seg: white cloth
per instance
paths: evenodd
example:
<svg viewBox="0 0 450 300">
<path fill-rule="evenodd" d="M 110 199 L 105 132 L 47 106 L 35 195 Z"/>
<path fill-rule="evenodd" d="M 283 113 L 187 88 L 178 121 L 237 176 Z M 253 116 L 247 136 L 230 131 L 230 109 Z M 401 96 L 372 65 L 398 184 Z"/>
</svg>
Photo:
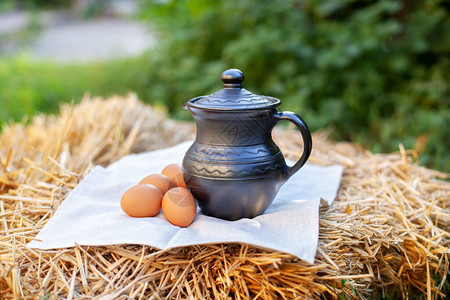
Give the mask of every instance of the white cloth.
<svg viewBox="0 0 450 300">
<path fill-rule="evenodd" d="M 343 166 L 324 167 L 307 164 L 284 185 L 273 202 L 264 214 L 251 219 L 246 218 L 235 221 L 227 221 L 203 215 L 199 210 L 194 222 L 186 228 L 181 228 L 168 223 L 161 211 L 156 217 L 142 218 L 129 217 L 121 210 L 120 203 L 121 196 L 127 189 L 136 184 L 147 175 L 160 172 L 169 163 L 181 163 L 183 156 L 192 142 L 188 141 L 169 148 L 138 154 L 129 155 L 105 168 L 98 166 L 91 171 L 66 198 L 54 215 L 37 235 L 36 239 L 27 244 L 30 248 L 49 249 L 72 247 L 76 243 L 80 245 L 143 244 L 162 249 L 198 244 L 225 243 L 230 242 L 244 243 L 291 254 L 312 264 L 317 250 L 319 229 L 319 212 L 320 198 L 325 199 L 330 205 L 334 200 L 341 180 Z"/>
</svg>

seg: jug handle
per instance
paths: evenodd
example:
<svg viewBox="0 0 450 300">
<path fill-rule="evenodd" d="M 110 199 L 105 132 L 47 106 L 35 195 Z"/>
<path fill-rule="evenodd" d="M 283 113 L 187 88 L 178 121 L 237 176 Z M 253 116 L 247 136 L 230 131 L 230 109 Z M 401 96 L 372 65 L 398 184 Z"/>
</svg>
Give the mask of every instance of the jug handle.
<svg viewBox="0 0 450 300">
<path fill-rule="evenodd" d="M 312 141 L 311 134 L 308 127 L 302 118 L 296 114 L 292 112 L 287 111 L 285 112 L 278 112 L 273 115 L 277 119 L 277 123 L 283 120 L 287 120 L 295 124 L 301 133 L 303 140 L 304 147 L 303 152 L 301 156 L 293 166 L 288 168 L 285 180 L 287 180 L 295 173 L 305 164 L 309 157 L 312 149 Z"/>
</svg>

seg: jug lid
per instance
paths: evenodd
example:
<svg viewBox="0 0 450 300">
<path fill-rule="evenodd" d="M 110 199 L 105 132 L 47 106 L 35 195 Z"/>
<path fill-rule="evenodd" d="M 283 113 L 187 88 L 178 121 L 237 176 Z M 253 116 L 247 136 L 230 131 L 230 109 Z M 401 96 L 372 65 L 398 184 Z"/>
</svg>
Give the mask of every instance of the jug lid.
<svg viewBox="0 0 450 300">
<path fill-rule="evenodd" d="M 260 109 L 265 109 L 280 106 L 280 100 L 276 98 L 254 94 L 242 87 L 242 83 L 245 78 L 243 73 L 237 69 L 230 69 L 223 72 L 221 78 L 224 84 L 224 88 L 210 95 L 198 97 L 190 100 L 186 102 L 185 106 L 204 109 L 219 110 L 237 110 Z"/>
</svg>

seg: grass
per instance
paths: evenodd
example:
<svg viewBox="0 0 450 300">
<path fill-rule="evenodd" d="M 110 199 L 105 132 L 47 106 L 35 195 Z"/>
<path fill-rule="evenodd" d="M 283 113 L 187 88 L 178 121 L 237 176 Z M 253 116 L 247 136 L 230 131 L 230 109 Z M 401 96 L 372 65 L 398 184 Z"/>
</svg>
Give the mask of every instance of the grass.
<svg viewBox="0 0 450 300">
<path fill-rule="evenodd" d="M 0 57 L 0 102 L 2 106 L 0 113 L 0 124 L 5 122 L 21 120 L 24 116 L 32 116 L 38 113 L 53 113 L 57 111 L 60 102 L 78 102 L 85 93 L 101 96 L 107 96 L 115 94 L 122 95 L 133 89 L 139 62 L 139 58 L 130 58 L 101 62 L 60 64 L 43 61 L 36 61 L 23 54 L 18 56 L 6 57 Z"/>
</svg>

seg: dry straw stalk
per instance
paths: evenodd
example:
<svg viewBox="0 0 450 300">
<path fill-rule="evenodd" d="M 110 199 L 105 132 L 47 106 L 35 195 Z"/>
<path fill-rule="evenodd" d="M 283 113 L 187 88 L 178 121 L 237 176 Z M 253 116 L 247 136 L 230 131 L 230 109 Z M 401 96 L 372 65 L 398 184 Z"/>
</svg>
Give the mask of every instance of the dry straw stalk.
<svg viewBox="0 0 450 300">
<path fill-rule="evenodd" d="M 314 148 L 310 162 L 325 165 L 338 163 L 346 166 L 338 198 L 331 207 L 321 208 L 319 246 L 315 264 L 311 265 L 286 254 L 262 249 L 242 244 L 218 244 L 186 247 L 163 252 L 143 245 L 123 245 L 95 247 L 80 246 L 52 251 L 39 251 L 25 247 L 52 216 L 65 197 L 90 170 L 96 164 L 107 165 L 127 154 L 170 146 L 193 137 L 194 125 L 168 120 L 164 112 L 142 105 L 133 94 L 124 98 L 114 97 L 106 100 L 86 98 L 77 106 L 63 105 L 58 116 L 37 116 L 28 124 L 11 124 L 3 128 L 0 139 L 0 299 L 157 299 L 161 298 L 214 299 L 245 299 L 337 298 L 410 297 L 417 295 L 430 299 L 444 297 L 444 287 L 449 270 L 450 186 L 449 175 L 421 167 L 416 163 L 417 153 L 401 148 L 397 153 L 375 155 L 353 144 L 331 142 L 324 131 L 314 134 Z M 295 131 L 276 131 L 275 137 L 285 153 L 293 158 L 299 155 L 301 146 L 294 141 L 300 140 Z"/>
</svg>

